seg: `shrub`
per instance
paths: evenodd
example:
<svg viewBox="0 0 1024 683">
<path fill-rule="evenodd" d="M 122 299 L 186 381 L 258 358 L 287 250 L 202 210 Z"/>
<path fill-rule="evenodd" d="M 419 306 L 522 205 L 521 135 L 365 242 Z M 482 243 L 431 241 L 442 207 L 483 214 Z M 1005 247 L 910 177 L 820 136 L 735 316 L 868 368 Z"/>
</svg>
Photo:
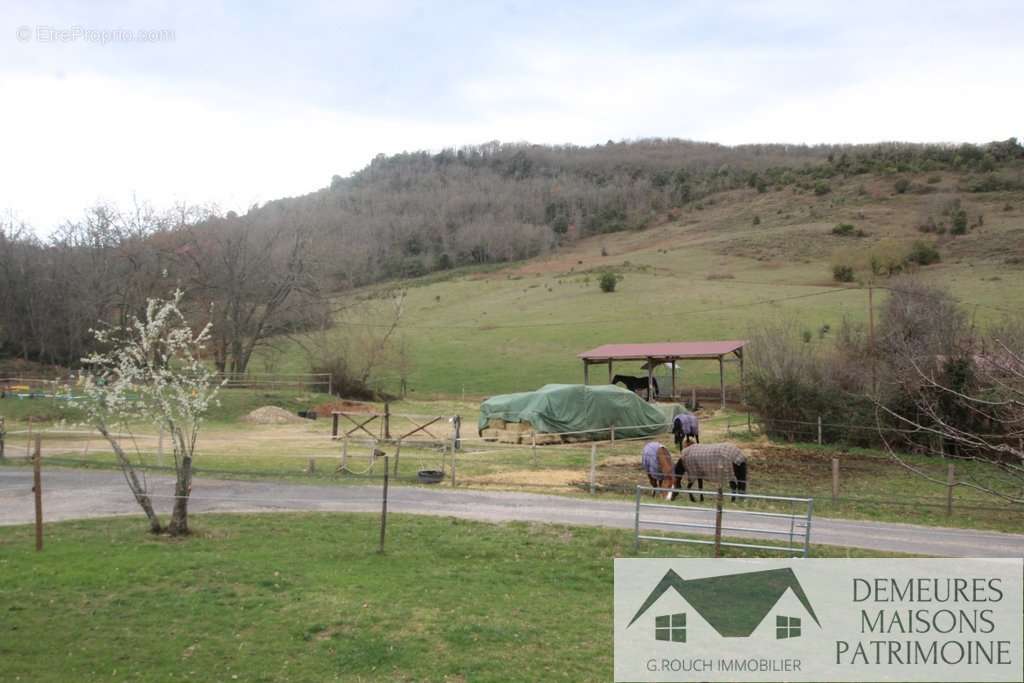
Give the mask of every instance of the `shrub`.
<svg viewBox="0 0 1024 683">
<path fill-rule="evenodd" d="M 753 219 L 752 220 L 752 225 L 756 226 L 760 224 L 761 222 L 759 215 L 754 215 Z"/>
<path fill-rule="evenodd" d="M 833 279 L 839 282 L 853 282 L 854 278 L 854 270 L 852 266 L 845 264 L 838 264 L 833 266 Z"/>
<path fill-rule="evenodd" d="M 905 178 L 901 178 L 895 181 L 894 186 L 895 191 L 899 194 L 905 194 L 910 187 L 910 181 Z"/>
<path fill-rule="evenodd" d="M 906 258 L 908 262 L 924 266 L 939 262 L 941 258 L 940 254 L 934 245 L 919 240 L 914 242 Z"/>
<path fill-rule="evenodd" d="M 598 282 L 601 292 L 610 293 L 615 291 L 619 278 L 617 274 L 610 271 L 606 271 L 600 275 Z"/>
<path fill-rule="evenodd" d="M 851 236 L 858 235 L 854 225 L 846 223 L 842 223 L 836 225 L 832 230 L 832 234 L 839 236 Z"/>
<path fill-rule="evenodd" d="M 968 219 L 966 210 L 959 208 L 952 213 L 952 223 L 951 234 L 958 235 L 966 234 L 968 226 Z"/>
<path fill-rule="evenodd" d="M 820 196 L 827 194 L 832 190 L 829 183 L 823 180 L 818 180 L 814 185 L 814 194 Z"/>
<path fill-rule="evenodd" d="M 941 182 L 941 176 L 939 175 L 931 175 L 927 178 L 927 182 L 930 184 L 936 184 L 940 182 Z"/>
<path fill-rule="evenodd" d="M 801 332 L 801 337 L 804 343 L 810 343 L 813 337 L 812 332 L 806 329 Z"/>
</svg>

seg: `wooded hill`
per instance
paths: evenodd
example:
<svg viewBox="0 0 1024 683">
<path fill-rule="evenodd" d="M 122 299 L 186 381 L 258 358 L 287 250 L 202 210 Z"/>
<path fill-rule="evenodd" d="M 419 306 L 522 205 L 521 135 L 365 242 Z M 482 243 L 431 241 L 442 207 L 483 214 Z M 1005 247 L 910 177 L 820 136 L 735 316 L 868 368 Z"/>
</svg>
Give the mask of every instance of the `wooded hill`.
<svg viewBox="0 0 1024 683">
<path fill-rule="evenodd" d="M 491 143 L 435 153 L 419 152 L 378 157 L 350 178 L 334 177 L 329 186 L 304 196 L 270 201 L 241 215 L 185 206 L 168 213 L 97 206 L 42 240 L 25 227 L 8 222 L 0 230 L 0 354 L 59 364 L 75 364 L 90 347 L 89 329 L 103 323 L 121 323 L 150 298 L 179 285 L 188 291 L 196 321 L 213 320 L 215 327 L 214 363 L 226 370 L 245 371 L 255 350 L 267 339 L 282 332 L 323 327 L 333 319 L 326 295 L 372 283 L 408 278 L 457 267 L 521 260 L 559 249 L 591 235 L 644 229 L 677 219 L 683 212 L 713 201 L 716 194 L 741 189 L 763 195 L 784 190 L 826 197 L 837 184 L 883 179 L 901 193 L 929 193 L 934 187 L 907 179 L 921 173 L 952 172 L 960 193 L 985 193 L 1024 189 L 1024 147 L 1014 139 L 982 145 L 920 145 L 899 143 L 853 146 L 750 145 L 735 147 L 676 140 L 645 140 L 584 147 Z"/>
</svg>

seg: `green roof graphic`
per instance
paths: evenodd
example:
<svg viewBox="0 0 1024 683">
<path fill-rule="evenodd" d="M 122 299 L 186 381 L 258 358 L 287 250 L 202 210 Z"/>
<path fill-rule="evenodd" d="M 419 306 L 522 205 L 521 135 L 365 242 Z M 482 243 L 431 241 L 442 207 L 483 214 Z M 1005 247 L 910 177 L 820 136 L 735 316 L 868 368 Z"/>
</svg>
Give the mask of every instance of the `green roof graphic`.
<svg viewBox="0 0 1024 683">
<path fill-rule="evenodd" d="M 681 595 L 722 637 L 749 637 L 787 590 L 791 589 L 806 610 L 820 627 L 819 621 L 792 568 L 776 569 L 687 580 L 683 580 L 680 576 L 670 569 L 652 591 L 631 621 L 629 627 L 635 622 L 671 588 Z"/>
</svg>

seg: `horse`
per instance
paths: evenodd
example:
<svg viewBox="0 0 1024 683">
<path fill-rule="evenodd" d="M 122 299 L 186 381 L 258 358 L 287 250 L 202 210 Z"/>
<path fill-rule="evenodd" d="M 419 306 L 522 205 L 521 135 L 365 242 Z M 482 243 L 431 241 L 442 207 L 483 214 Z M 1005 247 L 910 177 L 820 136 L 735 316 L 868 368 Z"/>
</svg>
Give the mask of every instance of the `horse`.
<svg viewBox="0 0 1024 683">
<path fill-rule="evenodd" d="M 657 442 L 650 442 L 644 445 L 642 456 L 642 465 L 648 477 L 651 487 L 655 489 L 651 495 L 657 497 L 660 490 L 665 489 L 665 498 L 672 501 L 678 493 L 678 480 L 675 474 L 671 455 L 668 448 Z"/>
<path fill-rule="evenodd" d="M 687 446 L 692 438 L 699 445 L 699 424 L 698 419 L 695 414 L 683 412 L 673 418 L 673 433 L 677 447 L 681 451 L 684 446 L 684 439 Z"/>
<path fill-rule="evenodd" d="M 651 384 L 653 383 L 654 396 L 657 396 L 659 392 L 658 384 L 656 378 L 651 377 L 651 382 L 648 381 L 648 377 L 637 377 L 625 375 L 615 375 L 611 384 L 617 384 L 622 383 L 632 392 L 646 391 L 648 400 L 652 399 L 651 390 Z"/>
<path fill-rule="evenodd" d="M 679 483 L 686 476 L 688 491 L 696 479 L 700 492 L 700 499 L 703 503 L 703 480 L 707 479 L 712 482 L 716 482 L 723 489 L 727 480 L 732 495 L 730 500 L 735 503 L 737 494 L 745 494 L 748 482 L 747 461 L 741 450 L 730 444 L 695 444 L 683 449 L 680 457 L 675 465 L 674 475 Z M 694 494 L 689 493 L 690 502 L 695 502 Z"/>
</svg>

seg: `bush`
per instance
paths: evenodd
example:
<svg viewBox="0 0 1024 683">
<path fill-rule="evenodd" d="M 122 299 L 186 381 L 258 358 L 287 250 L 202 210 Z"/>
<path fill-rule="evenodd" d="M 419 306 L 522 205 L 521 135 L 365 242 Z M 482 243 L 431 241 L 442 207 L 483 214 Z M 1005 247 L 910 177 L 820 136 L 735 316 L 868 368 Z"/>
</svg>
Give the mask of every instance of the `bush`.
<svg viewBox="0 0 1024 683">
<path fill-rule="evenodd" d="M 834 280 L 845 283 L 854 281 L 854 270 L 852 266 L 844 264 L 838 264 L 833 267 L 833 276 Z"/>
<path fill-rule="evenodd" d="M 857 231 L 854 225 L 846 223 L 842 223 L 836 225 L 832 230 L 832 234 L 839 236 L 862 236 L 864 235 L 863 231 Z"/>
<path fill-rule="evenodd" d="M 752 225 L 756 226 L 760 224 L 761 222 L 759 215 L 755 215 L 752 220 Z"/>
<path fill-rule="evenodd" d="M 820 196 L 827 194 L 832 190 L 828 182 L 820 180 L 815 183 L 813 190 L 815 195 Z"/>
<path fill-rule="evenodd" d="M 894 186 L 895 191 L 899 194 L 905 194 L 910 187 L 910 181 L 905 178 L 901 178 L 895 181 Z"/>
<path fill-rule="evenodd" d="M 968 226 L 968 219 L 966 210 L 959 208 L 954 211 L 952 215 L 952 225 L 951 234 L 958 235 L 966 234 Z"/>
<path fill-rule="evenodd" d="M 598 282 L 601 292 L 610 293 L 615 291 L 619 278 L 614 272 L 606 271 L 600 275 Z"/>
<path fill-rule="evenodd" d="M 927 242 L 918 240 L 914 242 L 906 258 L 908 262 L 917 264 L 922 266 L 926 266 L 941 261 L 941 256 L 935 246 Z"/>
</svg>

